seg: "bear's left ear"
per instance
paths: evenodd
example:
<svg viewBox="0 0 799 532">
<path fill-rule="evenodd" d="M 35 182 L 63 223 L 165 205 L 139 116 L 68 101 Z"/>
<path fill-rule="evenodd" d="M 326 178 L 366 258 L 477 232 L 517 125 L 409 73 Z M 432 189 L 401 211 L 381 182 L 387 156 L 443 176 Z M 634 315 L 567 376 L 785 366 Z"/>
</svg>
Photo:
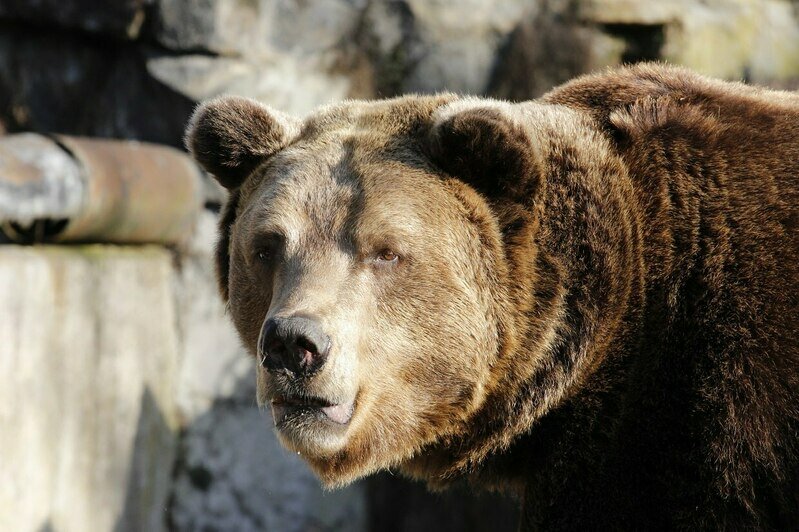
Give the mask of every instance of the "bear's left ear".
<svg viewBox="0 0 799 532">
<path fill-rule="evenodd" d="M 241 97 L 220 97 L 201 104 L 195 111 L 188 124 L 184 140 L 187 149 L 204 169 L 215 176 L 222 186 L 230 190 L 238 188 L 249 174 L 264 160 L 284 148 L 299 131 L 299 122 L 254 100 Z"/>
<path fill-rule="evenodd" d="M 429 132 L 428 144 L 429 154 L 436 165 L 452 176 L 462 180 L 487 197 L 511 196 L 521 201 L 524 195 L 533 195 L 538 188 L 541 170 L 536 149 L 529 137 L 520 126 L 514 123 L 499 110 L 488 107 L 477 107 L 438 117 Z"/>
</svg>

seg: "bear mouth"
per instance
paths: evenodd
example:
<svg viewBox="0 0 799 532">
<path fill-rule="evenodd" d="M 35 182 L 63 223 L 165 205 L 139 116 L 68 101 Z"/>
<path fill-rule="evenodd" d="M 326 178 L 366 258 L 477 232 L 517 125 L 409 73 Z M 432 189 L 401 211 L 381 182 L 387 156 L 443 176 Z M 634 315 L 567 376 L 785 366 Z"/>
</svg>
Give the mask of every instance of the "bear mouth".
<svg viewBox="0 0 799 532">
<path fill-rule="evenodd" d="M 354 400 L 338 403 L 331 402 L 322 398 L 305 396 L 277 396 L 271 400 L 272 411 L 275 424 L 279 430 L 287 424 L 314 420 L 324 421 L 339 426 L 348 426 L 354 412 Z"/>
</svg>

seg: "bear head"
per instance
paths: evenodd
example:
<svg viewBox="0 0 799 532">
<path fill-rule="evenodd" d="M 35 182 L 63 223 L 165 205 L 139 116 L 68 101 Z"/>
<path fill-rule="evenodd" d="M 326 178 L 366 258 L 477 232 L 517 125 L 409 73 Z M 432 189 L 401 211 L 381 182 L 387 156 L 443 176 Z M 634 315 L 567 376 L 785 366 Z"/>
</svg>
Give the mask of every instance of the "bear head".
<svg viewBox="0 0 799 532">
<path fill-rule="evenodd" d="M 439 95 L 415 96 L 375 102 L 347 102 L 321 109 L 302 122 L 248 99 L 227 96 L 199 106 L 187 129 L 186 144 L 194 158 L 231 193 L 221 219 L 216 263 L 220 287 L 242 341 L 257 361 L 258 404 L 270 405 L 281 443 L 302 455 L 327 485 L 339 485 L 382 468 L 406 466 L 412 476 L 425 476 L 425 452 L 435 448 L 440 456 L 487 403 L 498 384 L 502 353 L 512 352 L 514 291 L 530 290 L 512 263 L 529 264 L 535 222 L 528 209 L 504 198 L 534 198 L 539 182 L 536 148 L 501 103 Z"/>
</svg>

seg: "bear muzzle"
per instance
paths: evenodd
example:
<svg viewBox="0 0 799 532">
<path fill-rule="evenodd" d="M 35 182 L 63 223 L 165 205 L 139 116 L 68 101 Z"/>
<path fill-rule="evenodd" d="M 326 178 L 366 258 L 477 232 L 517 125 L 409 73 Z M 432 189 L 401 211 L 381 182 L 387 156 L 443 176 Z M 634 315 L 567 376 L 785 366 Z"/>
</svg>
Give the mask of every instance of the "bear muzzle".
<svg viewBox="0 0 799 532">
<path fill-rule="evenodd" d="M 323 367 L 331 349 L 331 338 L 324 332 L 319 319 L 301 314 L 288 317 L 275 317 L 267 319 L 262 328 L 258 344 L 258 353 L 261 364 L 269 373 L 289 380 L 295 384 L 289 387 L 291 391 L 276 392 L 270 400 L 275 422 L 278 427 L 296 417 L 318 416 L 323 419 L 341 425 L 346 425 L 351 418 L 354 410 L 354 401 L 338 402 L 304 392 L 298 394 L 298 388 Z"/>
<path fill-rule="evenodd" d="M 354 401 L 336 404 L 321 398 L 302 396 L 278 396 L 271 400 L 272 413 L 275 423 L 279 428 L 285 421 L 297 416 L 317 415 L 342 426 L 348 424 L 354 412 Z"/>
</svg>

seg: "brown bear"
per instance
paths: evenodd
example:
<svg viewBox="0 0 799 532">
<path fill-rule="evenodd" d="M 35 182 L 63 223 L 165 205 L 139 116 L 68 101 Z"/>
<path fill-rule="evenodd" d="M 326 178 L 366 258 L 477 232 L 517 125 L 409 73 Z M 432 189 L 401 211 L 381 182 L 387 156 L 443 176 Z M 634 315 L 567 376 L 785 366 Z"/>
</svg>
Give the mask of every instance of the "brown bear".
<svg viewBox="0 0 799 532">
<path fill-rule="evenodd" d="M 648 64 L 578 78 L 537 100 L 518 104 L 447 94 L 340 103 L 319 109 L 301 122 L 242 97 L 219 98 L 200 105 L 189 125 L 186 143 L 193 156 L 231 192 L 221 220 L 217 257 L 220 288 L 243 341 L 257 359 L 258 401 L 271 406 L 280 440 L 305 458 L 327 486 L 337 486 L 390 466 L 437 489 L 456 482 L 514 493 L 522 500 L 522 529 L 799 529 L 799 95 L 708 79 L 681 68 Z"/>
</svg>

